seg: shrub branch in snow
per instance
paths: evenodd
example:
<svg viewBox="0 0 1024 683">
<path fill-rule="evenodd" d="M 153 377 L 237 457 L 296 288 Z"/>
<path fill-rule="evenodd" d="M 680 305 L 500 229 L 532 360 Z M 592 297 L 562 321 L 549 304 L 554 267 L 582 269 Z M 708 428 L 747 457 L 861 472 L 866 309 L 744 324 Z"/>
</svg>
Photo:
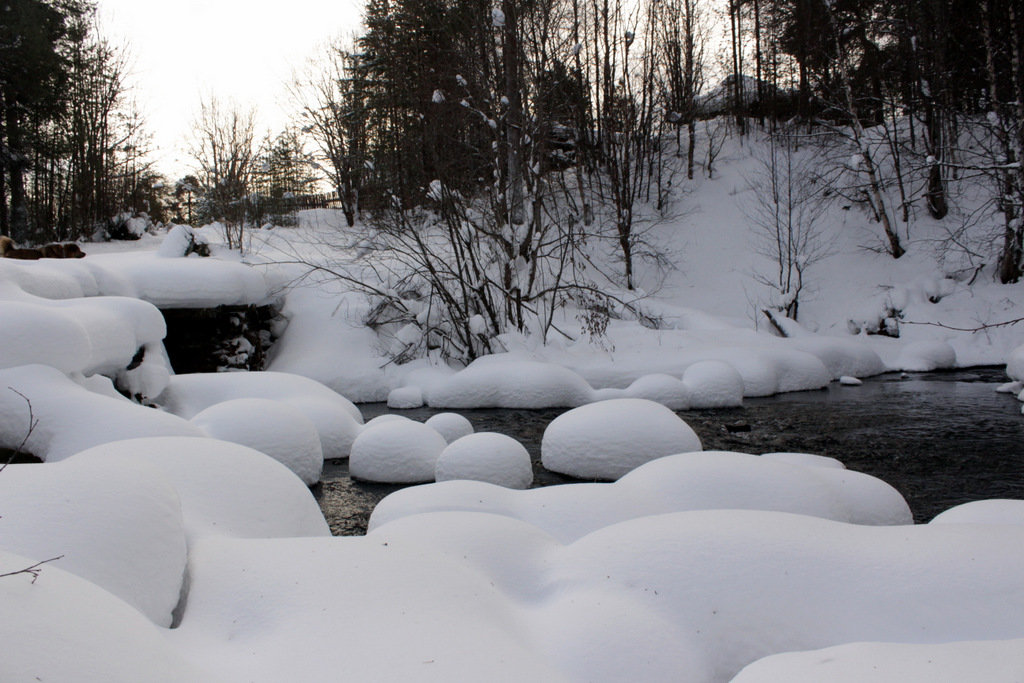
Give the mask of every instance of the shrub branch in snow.
<svg viewBox="0 0 1024 683">
<path fill-rule="evenodd" d="M 28 407 L 29 414 L 28 429 L 24 438 L 17 448 L 13 450 L 6 462 L 0 464 L 0 474 L 4 471 L 22 451 L 24 447 L 38 423 L 38 419 L 34 417 L 31 401 L 23 394 L 12 387 L 8 387 L 9 390 L 17 394 L 24 399 Z M 9 577 L 24 574 L 32 576 L 31 583 L 35 583 L 41 573 L 43 565 L 62 559 L 64 555 L 60 555 L 41 561 L 37 562 L 29 566 L 11 572 L 0 573 L 0 578 Z"/>
<path fill-rule="evenodd" d="M 28 421 L 28 427 L 25 436 L 17 448 L 13 449 L 11 454 L 7 461 L 0 465 L 0 473 L 9 465 L 10 465 L 17 456 L 22 453 L 25 446 L 32 434 L 38 424 L 38 420 L 34 416 L 32 405 L 31 401 L 23 394 L 12 387 L 8 387 L 8 389 L 24 399 L 27 405 L 29 414 Z"/>
</svg>

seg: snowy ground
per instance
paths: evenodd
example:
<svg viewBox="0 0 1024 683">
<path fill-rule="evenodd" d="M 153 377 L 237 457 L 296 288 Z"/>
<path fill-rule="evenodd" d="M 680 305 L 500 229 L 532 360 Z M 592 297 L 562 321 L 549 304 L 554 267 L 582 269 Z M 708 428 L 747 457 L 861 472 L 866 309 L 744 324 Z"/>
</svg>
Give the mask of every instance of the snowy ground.
<svg viewBox="0 0 1024 683">
<path fill-rule="evenodd" d="M 666 323 L 658 331 L 616 319 L 602 342 L 507 338 L 508 352 L 459 369 L 424 360 L 400 367 L 389 361 L 385 341 L 360 324 L 369 304 L 336 281 L 308 281 L 292 287 L 302 268 L 278 263 L 290 253 L 319 259 L 317 234 L 340 229 L 331 212 L 308 212 L 300 228 L 256 231 L 244 260 L 220 247 L 215 226 L 198 232 L 213 244 L 214 258 L 181 258 L 184 230 L 131 245 L 86 245 L 87 259 L 0 263 L 0 447 L 34 453 L 44 464 L 13 464 L 0 472 L 0 681 L 199 681 L 366 680 L 777 680 L 1019 681 L 1024 665 L 1024 509 L 1021 501 L 984 501 L 955 508 L 917 527 L 902 496 L 883 482 L 816 455 L 702 452 L 699 438 L 670 409 L 738 405 L 745 397 L 818 387 L 884 371 L 1005 362 L 1017 393 L 1024 378 L 1024 330 L 1016 325 L 973 334 L 914 322 L 969 327 L 1024 316 L 1024 285 L 997 286 L 985 270 L 969 285 L 958 263 L 936 258 L 929 245 L 941 226 L 914 223 L 909 254 L 898 262 L 857 246 L 872 242 L 873 225 L 838 207 L 823 224 L 836 253 L 814 267 L 799 329 L 784 340 L 765 331 L 758 312 L 768 299 L 753 277 L 765 264 L 752 245 L 741 207 L 746 190 L 743 162 L 724 160 L 715 179 L 699 181 L 683 219 L 656 226 L 650 236 L 676 261 L 674 271 L 640 273 L 651 294 L 641 305 Z M 281 296 L 289 322 L 266 373 L 173 375 L 161 343 L 167 329 L 157 307 L 267 302 Z M 421 423 L 392 415 L 365 423 L 354 402 L 387 399 L 396 407 L 566 407 L 545 433 L 541 451 L 549 469 L 616 481 L 532 489 L 522 447 L 500 434 L 474 434 L 465 419 L 451 412 Z M 367 480 L 432 482 L 393 494 L 376 508 L 366 537 L 332 538 L 306 485 L 317 480 L 324 458 L 351 457 L 350 471 Z M 850 333 L 889 307 L 903 310 L 900 340 Z"/>
</svg>

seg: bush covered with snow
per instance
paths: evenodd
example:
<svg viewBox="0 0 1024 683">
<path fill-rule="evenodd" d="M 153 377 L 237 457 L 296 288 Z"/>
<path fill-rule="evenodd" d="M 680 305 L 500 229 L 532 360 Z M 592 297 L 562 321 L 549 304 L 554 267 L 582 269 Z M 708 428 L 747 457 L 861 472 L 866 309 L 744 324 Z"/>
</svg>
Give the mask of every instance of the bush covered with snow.
<svg viewBox="0 0 1024 683">
<path fill-rule="evenodd" d="M 614 479 L 651 460 L 671 454 L 700 450 L 702 445 L 695 432 L 673 412 L 661 404 L 642 399 L 625 398 L 597 402 L 568 411 L 551 422 L 545 430 L 541 443 L 542 463 L 546 469 L 582 478 Z"/>
<path fill-rule="evenodd" d="M 437 482 L 459 479 L 480 481 L 513 489 L 524 489 L 529 487 L 533 480 L 533 472 L 529 453 L 524 446 L 511 437 L 502 434 L 483 432 L 468 435 L 451 442 L 441 453 L 435 465 L 435 478 Z"/>
</svg>

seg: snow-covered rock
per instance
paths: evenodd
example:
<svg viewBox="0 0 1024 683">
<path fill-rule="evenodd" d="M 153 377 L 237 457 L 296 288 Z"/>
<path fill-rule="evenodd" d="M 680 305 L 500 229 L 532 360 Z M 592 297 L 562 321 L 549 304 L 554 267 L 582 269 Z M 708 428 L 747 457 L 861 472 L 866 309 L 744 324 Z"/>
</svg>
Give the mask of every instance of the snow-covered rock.
<svg viewBox="0 0 1024 683">
<path fill-rule="evenodd" d="M 938 369 L 947 369 L 955 367 L 957 362 L 956 351 L 947 343 L 943 341 L 934 340 L 926 341 L 911 342 L 902 347 L 896 362 L 896 369 L 908 371 L 926 372 Z"/>
<path fill-rule="evenodd" d="M 499 433 L 483 432 L 465 436 L 450 443 L 441 453 L 435 465 L 435 478 L 438 482 L 459 479 L 480 481 L 513 489 L 527 489 L 533 481 L 533 472 L 529 453 L 524 446 L 511 437 Z"/>
<path fill-rule="evenodd" d="M 424 424 L 434 429 L 450 444 L 456 440 L 474 433 L 474 429 L 472 423 L 466 418 L 458 413 L 437 413 L 426 420 Z"/>
<path fill-rule="evenodd" d="M 642 376 L 637 379 L 617 397 L 628 397 L 651 400 L 660 403 L 672 410 L 685 410 L 690 408 L 689 389 L 679 378 L 662 373 L 656 373 Z M 612 396 L 602 396 L 602 398 L 612 398 Z"/>
<path fill-rule="evenodd" d="M 160 308 L 210 308 L 222 305 L 258 305 L 270 302 L 274 298 L 269 284 L 261 272 L 242 263 L 212 258 L 164 258 L 152 252 L 90 255 L 87 260 L 95 267 L 101 267 L 116 274 L 119 278 L 130 283 L 135 296 Z"/>
<path fill-rule="evenodd" d="M 930 524 L 1012 524 L 1024 526 L 1024 500 L 1010 499 L 990 499 L 969 502 L 951 508 L 937 515 L 931 520 Z"/>
<path fill-rule="evenodd" d="M 590 401 L 593 390 L 585 380 L 573 371 L 553 364 L 504 357 L 498 354 L 478 359 L 462 370 L 434 385 L 427 395 L 428 406 L 445 408 L 519 408 L 534 409 L 578 406 Z"/>
<path fill-rule="evenodd" d="M 419 387 L 413 386 L 407 387 L 400 387 L 392 390 L 388 395 L 387 403 L 390 409 L 414 409 L 424 406 L 423 392 Z"/>
<path fill-rule="evenodd" d="M 173 437 L 154 437 L 113 442 L 81 452 L 64 462 L 92 467 L 94 471 L 115 468 L 126 459 L 145 463 L 160 471 L 178 495 L 186 535 L 190 543 L 204 536 L 223 536 L 245 538 L 267 538 L 309 536 L 329 536 L 330 532 L 319 508 L 309 489 L 287 468 L 263 453 L 241 445 L 207 438 Z"/>
<path fill-rule="evenodd" d="M 264 398 L 245 398 L 220 402 L 196 414 L 190 421 L 198 426 L 213 438 L 243 445 L 264 453 L 284 465 L 305 483 L 311 485 L 319 481 L 324 459 L 317 427 L 303 412 L 287 403 Z"/>
<path fill-rule="evenodd" d="M 188 420 L 200 412 L 218 403 L 241 398 L 256 398 L 269 399 L 287 404 L 303 413 L 315 425 L 320 438 L 323 457 L 330 459 L 348 457 L 351 446 L 363 422 L 362 414 L 349 400 L 314 380 L 302 376 L 278 372 L 187 373 L 173 376 L 167 388 L 156 400 L 165 409 Z"/>
<path fill-rule="evenodd" d="M 167 331 L 160 311 L 148 303 L 125 297 L 101 297 L 49 300 L 22 294 L 15 300 L 0 300 L 0 368 L 37 363 L 50 365 L 65 372 L 98 373 L 112 374 L 126 367 L 141 346 L 162 340 Z"/>
<path fill-rule="evenodd" d="M 546 469 L 582 478 L 614 479 L 651 460 L 671 454 L 700 450 L 701 444 L 695 432 L 673 412 L 661 404 L 643 399 L 626 398 L 603 401 L 579 407 L 562 414 L 550 423 L 544 433 L 541 446 L 543 464 Z"/>
<path fill-rule="evenodd" d="M 744 381 L 739 372 L 732 366 L 722 361 L 708 360 L 695 363 L 687 368 L 682 378 L 692 408 L 715 408 L 742 406 L 744 391 Z"/>
<path fill-rule="evenodd" d="M 733 679 L 733 683 L 817 683 L 821 681 L 832 683 L 924 683 L 972 681 L 985 681 L 989 683 L 1016 683 L 1024 670 L 1024 639 L 941 643 L 852 643 L 815 650 L 772 655 L 747 666 Z"/>
<path fill-rule="evenodd" d="M 1024 382 L 1024 344 L 1014 349 L 1009 355 L 1006 360 L 1006 374 L 1012 379 L 1019 382 Z"/>
<path fill-rule="evenodd" d="M 406 419 L 396 419 L 381 422 L 364 428 L 353 443 L 349 460 L 349 471 L 352 477 L 373 482 L 400 483 L 416 483 L 433 481 L 436 461 L 447 444 L 438 432 L 425 424 Z"/>
<path fill-rule="evenodd" d="M 786 463 L 794 465 L 811 466 L 838 469 L 845 469 L 845 464 L 839 460 L 831 457 L 805 453 L 793 452 L 773 452 L 760 454 L 762 459 Z"/>
<path fill-rule="evenodd" d="M 0 447 L 16 448 L 24 442 L 24 450 L 46 461 L 60 460 L 89 447 L 117 440 L 148 436 L 206 436 L 200 428 L 179 417 L 131 402 L 110 392 L 97 393 L 74 381 L 55 368 L 39 365 L 30 365 L 0 370 Z M 30 431 L 30 415 L 37 423 Z"/>
</svg>

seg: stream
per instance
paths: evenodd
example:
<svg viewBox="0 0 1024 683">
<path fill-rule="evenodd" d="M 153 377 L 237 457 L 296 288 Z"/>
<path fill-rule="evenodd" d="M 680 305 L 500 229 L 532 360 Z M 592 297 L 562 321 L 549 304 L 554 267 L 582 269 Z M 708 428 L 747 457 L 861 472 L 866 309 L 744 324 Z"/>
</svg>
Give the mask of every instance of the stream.
<svg viewBox="0 0 1024 683">
<path fill-rule="evenodd" d="M 938 513 L 960 503 L 987 498 L 1024 498 L 1024 417 L 1014 396 L 996 393 L 995 388 L 1007 380 L 1001 366 L 929 373 L 890 373 L 865 380 L 862 386 L 842 386 L 833 381 L 826 389 L 745 400 L 743 408 L 681 411 L 677 412 L 699 435 L 705 450 L 729 450 L 753 453 L 788 451 L 812 453 L 838 458 L 850 469 L 873 475 L 894 486 L 907 500 L 918 523 L 927 522 Z M 322 479 L 313 489 L 334 535 L 365 534 L 367 520 L 378 500 L 403 486 L 364 483 L 349 479 L 346 460 L 325 461 Z M 540 443 L 545 427 L 565 409 L 529 410 L 486 409 L 457 411 L 472 422 L 476 431 L 496 431 L 517 438 L 529 451 L 534 462 L 535 487 L 577 481 L 543 469 L 540 464 Z M 420 421 L 445 410 L 428 408 L 393 412 L 384 403 L 359 405 L 366 420 L 385 413 L 394 412 Z"/>
</svg>

